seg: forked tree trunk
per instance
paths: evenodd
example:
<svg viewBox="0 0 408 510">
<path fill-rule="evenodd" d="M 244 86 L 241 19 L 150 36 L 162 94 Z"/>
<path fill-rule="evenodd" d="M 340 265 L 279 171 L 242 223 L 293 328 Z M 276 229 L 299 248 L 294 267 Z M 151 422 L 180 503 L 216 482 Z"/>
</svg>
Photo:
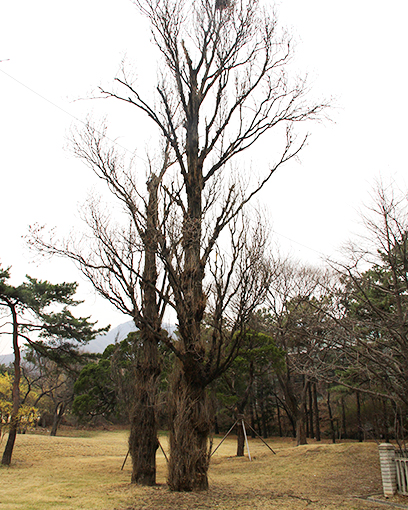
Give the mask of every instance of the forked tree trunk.
<svg viewBox="0 0 408 510">
<path fill-rule="evenodd" d="M 278 381 L 285 397 L 285 402 L 286 412 L 292 424 L 294 431 L 294 437 L 296 438 L 297 446 L 307 444 L 306 429 L 306 393 L 308 381 L 304 381 L 301 393 L 300 395 L 294 388 L 292 378 L 289 369 L 287 369 L 286 376 L 278 376 Z"/>
<path fill-rule="evenodd" d="M 170 433 L 170 452 L 168 482 L 170 489 L 176 491 L 199 491 L 208 489 L 208 479 L 209 453 L 208 440 L 211 429 L 212 416 L 210 403 L 205 388 L 187 379 L 185 374 L 180 369 L 172 384 L 172 415 Z"/>
</svg>

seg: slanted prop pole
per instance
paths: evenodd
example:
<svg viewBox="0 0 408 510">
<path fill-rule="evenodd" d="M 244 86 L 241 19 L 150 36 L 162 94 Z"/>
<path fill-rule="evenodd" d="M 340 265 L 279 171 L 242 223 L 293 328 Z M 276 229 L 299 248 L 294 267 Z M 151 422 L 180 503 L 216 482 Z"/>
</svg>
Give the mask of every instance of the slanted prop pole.
<svg viewBox="0 0 408 510">
<path fill-rule="evenodd" d="M 158 443 L 161 450 L 168 464 L 168 458 L 159 440 L 158 439 Z M 130 449 L 129 448 L 125 458 L 121 468 L 121 470 L 123 470 L 129 455 L 130 451 Z"/>
<path fill-rule="evenodd" d="M 130 452 L 130 449 L 128 449 L 126 456 L 122 465 L 121 470 L 123 470 L 125 465 Z"/>
<path fill-rule="evenodd" d="M 168 461 L 169 463 L 168 458 L 160 442 L 161 441 L 158 441 L 160 448 L 168 464 Z"/>
<path fill-rule="evenodd" d="M 265 441 L 256 431 L 251 425 L 247 424 L 247 425 L 256 435 L 270 450 L 273 454 L 277 454 L 276 453 Z"/>
<path fill-rule="evenodd" d="M 221 441 L 215 449 L 211 454 L 210 457 L 214 454 L 224 441 L 230 433 L 237 423 L 238 421 L 237 419 L 225 435 Z"/>
</svg>

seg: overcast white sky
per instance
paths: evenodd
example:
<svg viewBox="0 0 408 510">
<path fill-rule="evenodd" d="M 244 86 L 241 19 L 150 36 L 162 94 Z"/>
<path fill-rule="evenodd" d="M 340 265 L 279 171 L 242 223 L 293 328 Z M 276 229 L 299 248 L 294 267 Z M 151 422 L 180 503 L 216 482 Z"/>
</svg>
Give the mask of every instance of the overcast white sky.
<svg viewBox="0 0 408 510">
<path fill-rule="evenodd" d="M 154 77 L 156 70 L 147 25 L 129 0 L 73 0 L 66 2 L 51 0 L 0 1 L 0 127 L 1 196 L 0 203 L 0 261 L 4 267 L 12 266 L 13 283 L 19 284 L 26 273 L 55 282 L 80 281 L 80 296 L 86 300 L 80 313 L 90 315 L 102 325 L 110 323 L 114 326 L 127 320 L 95 295 L 71 264 L 60 260 L 51 260 L 44 264 L 34 263 L 22 239 L 31 223 L 47 224 L 65 231 L 79 222 L 78 209 L 96 183 L 90 171 L 63 149 L 67 132 L 75 119 L 85 119 L 88 112 L 99 118 L 107 113 L 118 129 L 122 123 L 127 128 L 119 140 L 121 145 L 144 156 L 146 141 L 138 148 L 138 131 L 145 130 L 143 120 L 121 106 L 102 101 L 75 100 L 90 97 L 99 84 L 109 85 L 119 70 L 123 58 L 132 63 L 141 84 L 149 74 Z M 407 133 L 408 104 L 407 83 L 407 35 L 408 3 L 404 0 L 344 0 L 340 2 L 323 0 L 279 0 L 277 6 L 280 22 L 289 28 L 297 42 L 296 65 L 301 73 L 308 72 L 314 96 L 334 97 L 338 107 L 330 114 L 335 122 L 310 127 L 312 135 L 299 163 L 292 163 L 275 175 L 263 199 L 267 205 L 276 237 L 282 249 L 307 262 L 318 263 L 320 254 L 331 255 L 351 235 L 358 219 L 357 210 L 367 197 L 375 178 L 394 179 L 404 188 L 407 183 Z M 0 339 L 0 355 L 9 351 L 9 346 Z"/>
</svg>

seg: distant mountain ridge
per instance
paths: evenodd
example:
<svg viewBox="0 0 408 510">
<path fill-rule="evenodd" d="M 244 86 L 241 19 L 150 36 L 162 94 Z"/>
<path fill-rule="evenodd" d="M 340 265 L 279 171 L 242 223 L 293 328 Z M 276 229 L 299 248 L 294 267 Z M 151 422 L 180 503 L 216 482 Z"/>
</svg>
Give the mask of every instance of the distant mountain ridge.
<svg viewBox="0 0 408 510">
<path fill-rule="evenodd" d="M 130 332 L 137 331 L 134 323 L 131 319 L 130 321 L 123 323 L 112 329 L 104 335 L 99 335 L 83 347 L 85 351 L 91 353 L 102 354 L 108 345 L 124 340 Z M 0 364 L 8 365 L 14 361 L 14 354 L 10 354 L 0 355 Z M 175 325 L 163 323 L 162 327 L 167 331 L 170 336 L 173 336 L 177 328 Z"/>
<path fill-rule="evenodd" d="M 137 330 L 133 321 L 132 320 L 127 322 L 123 323 L 111 330 L 105 335 L 98 335 L 95 339 L 91 341 L 85 346 L 84 350 L 91 353 L 102 353 L 108 345 L 115 343 L 120 342 L 126 338 L 129 333 Z M 173 336 L 177 328 L 176 326 L 168 323 L 163 323 L 162 328 L 166 330 L 170 336 Z"/>
<path fill-rule="evenodd" d="M 107 346 L 116 342 L 120 342 L 126 338 L 130 332 L 137 331 L 134 323 L 132 320 L 127 322 L 123 323 L 112 329 L 107 333 L 103 335 L 99 335 L 93 340 L 84 346 L 84 350 L 91 353 L 103 353 Z"/>
</svg>

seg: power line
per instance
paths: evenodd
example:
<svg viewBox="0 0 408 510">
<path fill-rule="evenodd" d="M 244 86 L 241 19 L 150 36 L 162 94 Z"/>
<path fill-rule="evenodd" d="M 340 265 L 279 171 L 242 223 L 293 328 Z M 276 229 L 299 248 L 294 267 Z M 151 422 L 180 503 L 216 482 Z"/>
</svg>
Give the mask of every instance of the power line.
<svg viewBox="0 0 408 510">
<path fill-rule="evenodd" d="M 48 103 L 54 107 L 83 125 L 86 126 L 86 122 L 71 113 L 59 105 L 55 103 L 46 97 L 29 86 L 3 70 L 0 67 L 0 71 L 9 78 L 13 80 L 21 86 L 25 88 L 33 94 L 39 97 L 44 101 Z M 273 229 L 270 229 L 273 233 L 297 245 L 316 253 L 324 258 L 328 258 L 328 256 L 322 252 L 286 236 L 280 233 Z M 115 140 L 110 139 L 104 135 L 106 139 L 116 146 L 127 152 L 133 156 L 139 159 L 145 163 L 149 163 L 145 159 L 120 144 Z M 99 134 L 103 134 L 96 129 L 94 130 Z M 251 205 L 255 210 L 255 208 L 252 204 L 248 204 Z M 0 62 L 3 62 L 7 60 L 1 60 Z M 224 249 L 223 251 L 226 253 Z"/>
<path fill-rule="evenodd" d="M 0 71 L 5 75 L 20 85 L 28 90 L 32 93 L 59 110 L 85 126 L 87 123 L 66 110 L 43 95 L 0 68 Z M 105 138 L 113 144 L 132 155 L 132 157 L 135 157 L 141 160 L 145 163 L 149 162 L 143 158 L 125 147 L 121 145 L 116 141 L 111 139 L 103 134 Z M 96 129 L 95 130 L 98 134 L 102 135 L 102 133 Z"/>
</svg>

